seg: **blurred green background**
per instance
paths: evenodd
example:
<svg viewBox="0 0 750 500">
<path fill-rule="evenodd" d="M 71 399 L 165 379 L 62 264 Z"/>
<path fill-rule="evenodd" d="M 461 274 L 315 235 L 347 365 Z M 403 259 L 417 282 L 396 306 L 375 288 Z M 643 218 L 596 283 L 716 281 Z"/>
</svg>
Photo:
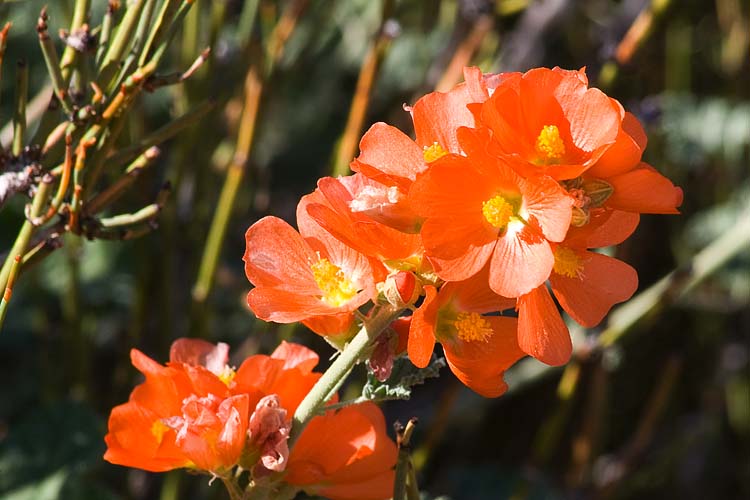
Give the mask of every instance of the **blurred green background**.
<svg viewBox="0 0 750 500">
<path fill-rule="evenodd" d="M 521 71 L 537 66 L 586 67 L 590 79 L 640 118 L 650 138 L 644 158 L 685 190 L 681 216 L 644 216 L 638 230 L 615 254 L 638 269 L 642 291 L 732 229 L 750 206 L 750 85 L 748 3 L 740 0 L 582 0 L 401 0 L 389 2 L 366 0 L 261 1 L 248 31 L 247 3 L 237 0 L 197 0 L 162 66 L 183 72 L 206 46 L 213 48 L 209 60 L 184 84 L 162 88 L 135 103 L 120 142 L 123 147 L 209 99 L 215 104 L 209 114 L 162 146 L 162 155 L 110 212 L 132 212 L 151 202 L 164 181 L 172 182 L 172 193 L 152 233 L 131 241 L 88 241 L 67 234 L 63 247 L 21 276 L 0 339 L 0 497 L 10 499 L 117 499 L 224 498 L 222 486 L 182 472 L 156 475 L 112 465 L 101 460 L 108 410 L 125 400 L 139 378 L 127 355 L 133 346 L 164 362 L 173 339 L 191 335 L 231 344 L 235 364 L 254 352 L 269 352 L 284 337 L 316 348 L 324 363 L 334 350 L 305 328 L 267 324 L 255 319 L 243 302 L 249 285 L 243 273 L 244 232 L 255 220 L 270 213 L 292 221 L 298 198 L 314 189 L 317 178 L 332 174 L 339 148 L 346 153 L 346 125 L 361 68 L 370 51 L 380 57 L 362 126 L 353 125 L 358 137 L 372 122 L 384 120 L 409 132 L 409 116 L 401 106 L 436 88 L 457 83 L 463 64 L 479 65 L 484 71 Z M 614 347 L 585 356 L 598 331 L 574 332 L 580 355 L 566 374 L 576 389 L 566 394 L 560 370 L 546 370 L 537 361 L 523 361 L 507 375 L 512 392 L 496 400 L 481 399 L 455 381 L 449 372 L 416 389 L 412 400 L 385 404 L 387 421 L 421 419 L 414 439 L 420 486 L 427 498 L 477 499 L 518 498 L 750 498 L 750 256 L 745 249 L 683 297 L 640 320 Z M 266 71 L 252 148 L 231 213 L 210 293 L 204 298 L 193 294 L 209 230 L 236 146 L 245 75 L 258 49 L 273 53 L 274 27 L 285 12 L 293 12 L 295 23 L 272 71 Z M 3 66 L 1 123 L 12 116 L 14 63 L 23 57 L 30 65 L 30 97 L 49 83 L 34 29 L 42 1 L 0 1 L 0 22 L 13 21 Z M 0 212 L 0 255 L 5 256 L 21 224 L 26 198 L 18 196 Z M 74 1 L 50 4 L 50 31 L 59 49 L 58 28 L 68 27 Z M 621 39 L 652 14 L 630 57 L 617 60 Z M 98 26 L 107 3 L 94 1 L 90 24 Z M 346 390 L 357 390 L 357 377 Z"/>
</svg>

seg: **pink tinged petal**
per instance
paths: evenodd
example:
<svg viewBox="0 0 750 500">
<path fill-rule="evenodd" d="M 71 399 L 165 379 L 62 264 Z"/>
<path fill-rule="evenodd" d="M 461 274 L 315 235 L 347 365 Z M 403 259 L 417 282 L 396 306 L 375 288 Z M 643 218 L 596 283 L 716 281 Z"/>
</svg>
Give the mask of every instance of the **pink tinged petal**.
<svg viewBox="0 0 750 500">
<path fill-rule="evenodd" d="M 228 362 L 229 345 L 221 342 L 215 345 L 212 343 L 199 339 L 180 338 L 173 342 L 170 349 L 170 362 L 184 363 L 189 365 L 198 366 L 203 366 L 216 375 L 221 375 Z"/>
<path fill-rule="evenodd" d="M 246 251 L 243 259 L 245 263 L 245 271 L 248 278 L 255 286 L 272 287 L 279 287 L 294 293 L 308 293 L 318 290 L 310 266 L 316 257 L 315 253 L 299 234 L 289 224 L 278 218 L 269 216 L 261 219 L 251 226 L 246 233 Z"/>
<path fill-rule="evenodd" d="M 245 393 L 225 399 L 220 405 L 217 412 L 218 419 L 223 422 L 223 427 L 217 439 L 217 447 L 223 466 L 228 467 L 235 465 L 239 460 L 246 443 L 247 430 L 249 411 L 249 396 Z"/>
<path fill-rule="evenodd" d="M 613 193 L 606 202 L 607 207 L 623 210 L 642 213 L 667 214 L 677 214 L 681 212 L 677 209 L 683 202 L 683 193 L 681 188 L 677 187 L 668 179 L 659 173 L 649 165 L 642 163 L 640 167 L 623 174 L 607 179 L 614 189 Z"/>
<path fill-rule="evenodd" d="M 573 198 L 567 194 L 555 180 L 549 177 L 536 178 L 532 181 L 523 180 L 519 181 L 523 195 L 524 205 L 522 209 L 531 217 L 535 218 L 545 236 L 549 241 L 558 242 L 564 239 L 570 225 L 572 214 Z"/>
<path fill-rule="evenodd" d="M 509 225 L 505 235 L 499 238 L 490 262 L 490 286 L 495 293 L 504 297 L 518 297 L 529 292 L 547 280 L 554 265 L 554 256 L 549 243 L 545 238 L 529 227 L 519 222 L 512 221 Z"/>
<path fill-rule="evenodd" d="M 568 330 L 560 314 L 545 285 L 543 284 L 525 295 L 519 297 L 518 303 L 519 321 L 518 340 L 519 346 L 524 352 L 549 365 L 555 366 L 565 364 L 570 358 L 572 351 L 572 344 Z"/>
<path fill-rule="evenodd" d="M 358 171 L 357 164 L 366 164 L 388 175 L 414 180 L 417 174 L 426 168 L 422 149 L 405 134 L 396 128 L 381 122 L 373 124 L 360 141 L 360 154 L 352 165 L 352 169 Z"/>
<path fill-rule="evenodd" d="M 578 148 L 587 152 L 598 152 L 592 156 L 592 160 L 598 159 L 605 150 L 601 148 L 614 142 L 621 122 L 621 116 L 618 107 L 612 103 L 609 97 L 598 89 L 591 88 L 580 94 L 571 96 L 567 94 L 558 94 L 557 97 L 565 115 L 570 124 L 570 133 L 573 141 Z"/>
<path fill-rule="evenodd" d="M 276 472 L 283 471 L 286 467 L 289 455 L 288 440 L 291 423 L 287 421 L 287 410 L 280 407 L 278 395 L 273 394 L 263 397 L 258 403 L 249 421 L 248 432 L 250 446 L 260 449 L 261 453 L 260 461 L 263 467 Z"/>
<path fill-rule="evenodd" d="M 590 252 L 576 252 L 582 265 L 580 277 L 576 278 L 553 273 L 550 279 L 553 292 L 562 307 L 572 318 L 585 327 L 594 327 L 603 319 L 613 305 L 624 301 L 630 298 L 636 290 L 638 285 L 638 277 L 636 271 L 629 265 L 621 261 L 601 254 Z"/>
<path fill-rule="evenodd" d="M 297 368 L 306 374 L 311 372 L 318 363 L 319 359 L 318 355 L 312 350 L 304 346 L 299 344 L 282 341 L 280 345 L 271 353 L 271 358 L 284 360 L 283 368 L 288 369 Z"/>
</svg>

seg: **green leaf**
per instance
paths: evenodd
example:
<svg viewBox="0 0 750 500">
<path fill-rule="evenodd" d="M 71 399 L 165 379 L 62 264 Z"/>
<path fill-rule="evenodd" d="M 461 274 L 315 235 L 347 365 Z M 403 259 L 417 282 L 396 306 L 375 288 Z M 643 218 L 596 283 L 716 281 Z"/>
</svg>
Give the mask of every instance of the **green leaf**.
<svg viewBox="0 0 750 500">
<path fill-rule="evenodd" d="M 410 399 L 413 386 L 423 384 L 427 378 L 438 378 L 440 369 L 446 366 L 445 358 L 438 358 L 434 356 L 428 366 L 420 369 L 413 365 L 407 357 L 402 357 L 395 359 L 393 369 L 389 378 L 384 382 L 380 382 L 371 370 L 368 370 L 368 378 L 362 392 L 362 399 L 379 400 Z"/>
</svg>

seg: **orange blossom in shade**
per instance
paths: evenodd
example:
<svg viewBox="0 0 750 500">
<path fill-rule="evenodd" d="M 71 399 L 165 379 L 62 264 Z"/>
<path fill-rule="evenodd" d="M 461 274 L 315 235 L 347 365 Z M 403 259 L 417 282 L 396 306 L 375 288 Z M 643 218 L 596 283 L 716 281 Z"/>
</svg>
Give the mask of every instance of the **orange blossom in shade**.
<svg viewBox="0 0 750 500">
<path fill-rule="evenodd" d="M 515 300 L 498 296 L 487 287 L 487 268 L 467 281 L 446 283 L 438 290 L 433 286 L 425 286 L 426 297 L 420 307 L 413 313 L 409 334 L 407 350 L 410 359 L 418 368 L 428 366 L 436 340 L 441 343 L 450 369 L 464 384 L 484 397 L 496 397 L 508 390 L 503 378 L 505 371 L 524 355 L 517 343 L 517 318 L 483 314 L 514 307 Z"/>
<path fill-rule="evenodd" d="M 305 346 L 283 342 L 270 356 L 256 355 L 247 358 L 236 371 L 226 364 L 227 347 L 193 339 L 179 339 L 173 345 L 168 366 L 162 366 L 136 350 L 130 354 L 134 365 L 146 375 L 146 381 L 135 388 L 128 403 L 114 408 L 110 417 L 105 459 L 113 463 L 159 472 L 185 466 L 225 477 L 231 468 L 239 463 L 256 477 L 267 477 L 271 481 L 282 481 L 313 493 L 327 494 L 331 499 L 368 498 L 387 498 L 393 486 L 397 447 L 387 436 L 382 413 L 372 404 L 350 406 L 312 419 L 290 452 L 287 445 L 292 415 L 321 374 L 313 372 L 319 357 Z"/>
<path fill-rule="evenodd" d="M 182 340 L 175 343 L 167 366 L 162 366 L 134 348 L 131 352 L 131 359 L 134 366 L 146 376 L 145 382 L 134 389 L 128 402 L 113 409 L 109 419 L 109 431 L 105 438 L 107 450 L 103 458 L 112 463 L 158 472 L 181 467 L 196 468 L 219 475 L 237 463 L 245 445 L 250 403 L 248 394 L 232 394 L 227 384 L 231 379 L 231 370 L 226 367 L 226 346 L 214 347 L 207 342 Z"/>
<path fill-rule="evenodd" d="M 494 292 L 505 297 L 518 297 L 534 289 L 546 280 L 553 267 L 554 259 L 551 243 L 562 241 L 570 224 L 572 198 L 552 177 L 542 176 L 526 179 L 517 175 L 501 158 L 493 157 L 482 152 L 481 137 L 467 134 L 466 144 L 472 147 L 469 157 L 447 155 L 436 162 L 415 181 L 409 193 L 409 199 L 425 219 L 421 229 L 422 243 L 437 275 L 448 282 L 468 279 L 490 262 L 489 283 Z M 479 144 L 473 142 L 478 138 Z"/>
<path fill-rule="evenodd" d="M 559 69 L 536 68 L 524 73 L 506 73 L 490 97 L 480 106 L 471 106 L 480 122 L 492 131 L 492 141 L 490 147 L 494 154 L 507 156 L 512 166 L 523 176 L 548 175 L 558 180 L 575 178 L 593 165 L 617 139 L 624 112 L 621 106 L 598 89 L 590 88 L 584 71 L 571 71 Z"/>
<path fill-rule="evenodd" d="M 296 322 L 315 317 L 339 315 L 354 311 L 375 295 L 373 269 L 367 257 L 347 246 L 332 236 L 311 220 L 304 210 L 298 210 L 299 233 L 285 222 L 275 217 L 265 217 L 251 226 L 246 233 L 245 272 L 254 287 L 247 296 L 248 305 L 260 319 L 282 323 Z"/>
<path fill-rule="evenodd" d="M 363 211 L 397 229 L 408 232 L 417 232 L 420 221 L 406 198 L 409 187 L 419 173 L 423 172 L 429 164 L 447 153 L 462 153 L 457 137 L 457 128 L 475 125 L 475 119 L 466 105 L 485 101 L 489 96 L 486 83 L 479 68 L 464 68 L 465 81 L 446 93 L 434 92 L 423 96 L 410 108 L 416 136 L 416 141 L 396 128 L 381 122 L 374 124 L 363 136 L 360 143 L 360 154 L 351 164 L 352 170 L 360 173 L 376 182 L 357 193 L 352 204 L 354 210 Z"/>
<path fill-rule="evenodd" d="M 638 214 L 611 210 L 597 209 L 592 212 L 591 220 L 583 227 L 571 227 L 564 241 L 554 247 L 555 262 L 549 281 L 554 295 L 567 313 L 580 324 L 586 327 L 597 326 L 613 305 L 630 298 L 637 288 L 638 281 L 637 274 L 633 268 L 622 261 L 588 250 L 620 243 L 632 233 L 638 223 Z M 518 298 L 517 306 L 519 317 L 518 342 L 523 351 L 547 364 L 558 365 L 566 363 L 571 355 L 572 347 L 568 330 L 544 283 L 530 292 Z"/>
<path fill-rule="evenodd" d="M 387 437 L 383 413 L 372 402 L 346 407 L 336 412 L 330 411 L 311 420 L 291 451 L 284 481 L 292 485 L 298 486 L 309 493 L 326 497 L 332 500 L 378 500 L 390 498 L 393 490 L 397 449 L 392 440 Z"/>
</svg>

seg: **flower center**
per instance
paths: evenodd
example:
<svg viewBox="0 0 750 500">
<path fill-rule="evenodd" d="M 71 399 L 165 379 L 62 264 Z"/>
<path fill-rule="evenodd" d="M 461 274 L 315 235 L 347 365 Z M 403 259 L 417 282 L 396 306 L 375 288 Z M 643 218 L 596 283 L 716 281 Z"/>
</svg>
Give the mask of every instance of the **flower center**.
<svg viewBox="0 0 750 500">
<path fill-rule="evenodd" d="M 424 159 L 426 163 L 430 163 L 435 161 L 440 158 L 448 154 L 448 152 L 442 148 L 438 142 L 434 142 L 430 147 L 425 146 L 423 153 Z"/>
<path fill-rule="evenodd" d="M 545 125 L 542 129 L 537 138 L 535 148 L 544 163 L 557 163 L 565 154 L 565 147 L 558 129 L 555 125 Z"/>
<path fill-rule="evenodd" d="M 553 271 L 558 274 L 573 278 L 580 278 L 582 267 L 580 260 L 576 253 L 572 250 L 565 247 L 559 246 L 555 249 L 554 256 L 554 262 Z"/>
<path fill-rule="evenodd" d="M 158 444 L 161 444 L 164 435 L 170 428 L 166 425 L 160 420 L 155 420 L 150 429 L 153 436 L 155 437 Z"/>
<path fill-rule="evenodd" d="M 486 342 L 493 333 L 492 329 L 488 321 L 484 319 L 481 315 L 475 312 L 468 313 L 466 312 L 459 312 L 455 320 L 452 325 L 456 328 L 458 337 L 466 342 L 479 341 Z"/>
<path fill-rule="evenodd" d="M 490 224 L 496 228 L 501 229 L 507 225 L 514 213 L 514 205 L 498 194 L 492 198 L 484 202 L 482 206 L 482 211 L 485 218 Z"/>
<path fill-rule="evenodd" d="M 344 304 L 353 298 L 357 294 L 357 290 L 354 284 L 347 278 L 342 270 L 325 258 L 321 258 L 316 262 L 311 264 L 311 268 L 315 282 L 323 294 L 322 300 L 332 306 L 338 307 Z"/>
<path fill-rule="evenodd" d="M 225 385 L 229 386 L 235 377 L 236 373 L 234 369 L 232 369 L 229 365 L 225 365 L 222 370 L 218 375 L 218 377 Z"/>
</svg>

